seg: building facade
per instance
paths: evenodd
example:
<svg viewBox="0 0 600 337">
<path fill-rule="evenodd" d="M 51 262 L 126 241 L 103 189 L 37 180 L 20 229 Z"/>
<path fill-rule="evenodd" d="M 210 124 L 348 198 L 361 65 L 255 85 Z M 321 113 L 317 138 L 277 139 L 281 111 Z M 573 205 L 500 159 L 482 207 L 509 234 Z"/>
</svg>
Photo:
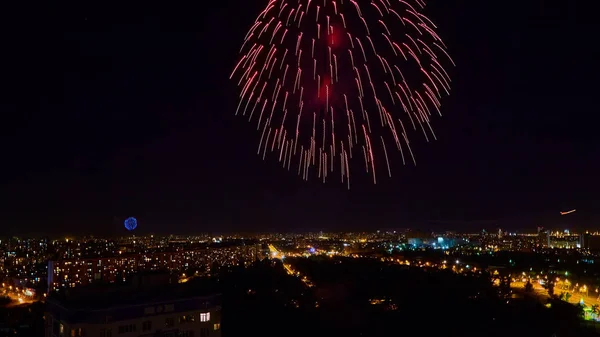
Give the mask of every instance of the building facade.
<svg viewBox="0 0 600 337">
<path fill-rule="evenodd" d="M 127 300 L 127 295 L 120 295 L 124 298 L 105 299 L 101 301 L 95 301 L 91 299 L 80 300 L 77 304 L 64 299 L 48 298 L 45 316 L 45 337 L 221 337 L 221 318 L 220 295 L 188 297 L 170 297 L 167 293 L 158 297 L 144 299 L 138 292 L 135 299 Z M 106 294 L 110 296 L 120 296 L 115 294 Z M 154 289 L 154 295 L 160 290 Z"/>
</svg>

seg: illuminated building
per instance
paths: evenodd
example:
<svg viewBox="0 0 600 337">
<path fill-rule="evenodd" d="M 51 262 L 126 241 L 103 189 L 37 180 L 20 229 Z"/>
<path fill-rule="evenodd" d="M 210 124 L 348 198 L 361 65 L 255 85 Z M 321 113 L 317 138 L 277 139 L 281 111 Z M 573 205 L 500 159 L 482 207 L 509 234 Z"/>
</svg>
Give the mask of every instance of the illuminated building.
<svg viewBox="0 0 600 337">
<path fill-rule="evenodd" d="M 582 248 L 582 242 L 583 236 L 576 234 L 572 234 L 568 231 L 566 229 L 563 233 L 559 232 L 548 233 L 548 247 L 552 248 L 571 249 Z"/>
<path fill-rule="evenodd" d="M 538 227 L 537 232 L 537 240 L 538 244 L 542 247 L 549 247 L 550 245 L 550 238 L 549 231 L 541 227 Z"/>
<path fill-rule="evenodd" d="M 45 315 L 45 337 L 81 337 L 85 336 L 112 337 L 154 336 L 209 337 L 221 337 L 221 317 L 220 294 L 200 295 L 197 289 L 193 289 L 180 284 L 155 287 L 120 287 L 114 286 L 98 288 L 84 287 L 69 290 L 69 294 L 61 297 L 48 297 Z"/>
<path fill-rule="evenodd" d="M 418 248 L 432 245 L 435 241 L 431 234 L 432 233 L 428 233 L 420 231 L 412 231 L 406 235 L 406 237 L 408 244 L 416 248 Z"/>
</svg>

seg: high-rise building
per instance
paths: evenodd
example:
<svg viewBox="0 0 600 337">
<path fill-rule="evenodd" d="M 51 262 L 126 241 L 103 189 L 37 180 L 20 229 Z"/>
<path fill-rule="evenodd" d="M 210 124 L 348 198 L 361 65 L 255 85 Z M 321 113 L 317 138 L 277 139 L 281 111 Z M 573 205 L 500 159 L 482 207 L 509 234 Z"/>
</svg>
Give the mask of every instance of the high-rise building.
<svg viewBox="0 0 600 337">
<path fill-rule="evenodd" d="M 538 235 L 537 237 L 538 245 L 541 247 L 550 247 L 550 240 L 549 242 L 550 237 L 548 231 L 546 230 L 542 227 L 538 227 L 537 230 Z"/>
<path fill-rule="evenodd" d="M 600 249 L 600 235 L 596 234 L 592 234 L 588 232 L 585 232 L 587 233 L 581 235 L 582 239 L 581 240 L 582 242 L 581 247 L 587 249 L 594 251 L 599 251 Z"/>
<path fill-rule="evenodd" d="M 90 286 L 72 289 L 61 296 L 56 295 L 48 298 L 45 316 L 45 337 L 134 337 L 142 336 L 165 337 L 221 337 L 220 294 L 203 294 L 200 289 L 195 289 L 188 284 L 175 284 L 158 286 L 152 282 L 140 282 L 136 285 L 123 287 L 114 285 L 99 287 Z M 140 284 L 153 284 L 150 286 L 144 286 Z"/>
</svg>

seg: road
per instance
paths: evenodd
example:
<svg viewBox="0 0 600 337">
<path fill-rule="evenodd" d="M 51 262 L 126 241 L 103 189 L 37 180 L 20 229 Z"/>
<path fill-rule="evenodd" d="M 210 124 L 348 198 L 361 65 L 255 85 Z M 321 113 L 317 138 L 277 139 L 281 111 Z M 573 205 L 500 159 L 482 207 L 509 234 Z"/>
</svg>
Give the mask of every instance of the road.
<svg viewBox="0 0 600 337">
<path fill-rule="evenodd" d="M 274 245 L 270 244 L 269 243 L 268 247 L 271 254 L 271 257 L 279 259 L 283 258 L 281 253 Z"/>
<path fill-rule="evenodd" d="M 7 297 L 11 299 L 13 301 L 8 305 L 10 306 L 26 304 L 30 304 L 34 302 L 32 298 L 23 294 L 21 291 L 18 291 L 8 286 L 6 286 L 1 288 L 0 292 L 2 295 Z"/>
<path fill-rule="evenodd" d="M 569 299 L 569 303 L 575 304 L 579 303 L 583 299 L 584 305 L 590 307 L 594 305 L 600 306 L 600 301 L 598 296 L 589 296 L 584 293 L 569 291 L 572 295 Z M 533 282 L 533 289 L 535 294 L 543 298 L 549 298 L 548 291 L 536 282 Z M 511 288 L 523 290 L 526 284 L 522 282 L 511 282 Z M 560 287 L 555 287 L 554 293 L 559 294 L 562 292 L 568 292 Z"/>
<path fill-rule="evenodd" d="M 290 264 L 285 264 L 287 263 L 283 262 L 284 256 L 276 247 L 269 243 L 268 247 L 271 254 L 271 257 L 274 258 L 282 260 L 284 268 L 289 275 L 299 277 L 307 287 L 314 287 L 314 285 L 307 277 L 302 275 L 298 272 L 294 270 Z"/>
</svg>

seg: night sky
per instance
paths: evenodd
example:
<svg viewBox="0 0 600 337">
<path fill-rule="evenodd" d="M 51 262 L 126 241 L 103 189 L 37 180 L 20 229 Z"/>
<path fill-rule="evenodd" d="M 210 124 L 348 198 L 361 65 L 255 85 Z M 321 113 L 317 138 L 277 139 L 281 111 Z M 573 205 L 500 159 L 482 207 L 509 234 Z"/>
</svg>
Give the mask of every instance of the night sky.
<svg viewBox="0 0 600 337">
<path fill-rule="evenodd" d="M 260 134 L 243 119 L 234 117 L 238 90 L 228 79 L 245 33 L 266 1 L 193 1 L 177 5 L 164 2 L 160 6 L 92 3 L 56 7 L 18 8 L 3 13 L 2 70 L 0 168 L 0 222 L 3 234 L 86 234 L 111 235 L 124 233 L 122 222 L 131 215 L 139 219 L 138 233 L 197 233 L 201 232 L 371 229 L 411 227 L 430 229 L 476 230 L 501 228 L 534 230 L 536 226 L 580 228 L 600 228 L 600 152 L 598 89 L 600 50 L 597 41 L 600 25 L 590 1 L 530 0 L 526 1 L 430 0 L 426 14 L 434 20 L 458 67 L 452 69 L 453 93 L 442 102 L 444 117 L 432 119 L 439 141 L 426 143 L 422 137 L 411 138 L 418 166 L 393 167 L 393 177 L 373 184 L 366 178 L 356 178 L 350 191 L 338 183 L 303 182 L 295 173 L 282 170 L 274 160 L 262 161 L 255 153 Z M 575 208 L 578 212 L 562 218 L 558 212 Z"/>
</svg>

